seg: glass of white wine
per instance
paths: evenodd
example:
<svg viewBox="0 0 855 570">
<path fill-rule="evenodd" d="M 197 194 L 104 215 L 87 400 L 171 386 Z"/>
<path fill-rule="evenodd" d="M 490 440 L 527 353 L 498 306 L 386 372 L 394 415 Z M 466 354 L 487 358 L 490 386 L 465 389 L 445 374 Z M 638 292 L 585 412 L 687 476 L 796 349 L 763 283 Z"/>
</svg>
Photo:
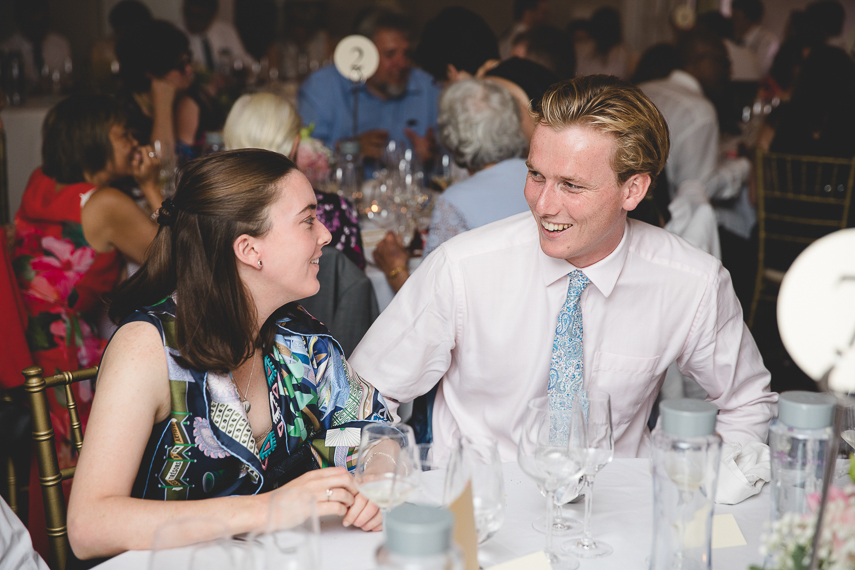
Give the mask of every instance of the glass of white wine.
<svg viewBox="0 0 855 570">
<path fill-rule="evenodd" d="M 360 492 L 380 508 L 384 516 L 390 509 L 402 504 L 418 490 L 420 469 L 418 450 L 412 428 L 404 424 L 373 423 L 362 427 L 361 439 L 355 472 L 355 482 Z"/>
</svg>

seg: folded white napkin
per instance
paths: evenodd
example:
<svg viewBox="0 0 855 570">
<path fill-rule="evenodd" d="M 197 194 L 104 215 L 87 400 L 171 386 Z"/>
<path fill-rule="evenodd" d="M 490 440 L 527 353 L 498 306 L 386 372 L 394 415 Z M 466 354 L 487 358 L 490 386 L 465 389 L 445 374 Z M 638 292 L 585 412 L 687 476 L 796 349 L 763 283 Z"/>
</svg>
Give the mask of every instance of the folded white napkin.
<svg viewBox="0 0 855 570">
<path fill-rule="evenodd" d="M 758 442 L 751 442 L 743 444 L 726 442 L 723 446 L 716 493 L 716 503 L 723 504 L 737 504 L 761 491 L 764 483 L 770 481 L 771 477 L 770 450 L 768 445 Z"/>
</svg>

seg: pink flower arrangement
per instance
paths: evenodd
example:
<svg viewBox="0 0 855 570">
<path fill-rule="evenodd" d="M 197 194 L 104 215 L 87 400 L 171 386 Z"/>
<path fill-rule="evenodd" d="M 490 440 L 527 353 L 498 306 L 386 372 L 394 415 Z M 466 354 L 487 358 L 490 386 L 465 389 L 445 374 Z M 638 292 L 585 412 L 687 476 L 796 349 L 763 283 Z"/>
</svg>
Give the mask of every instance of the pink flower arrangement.
<svg viewBox="0 0 855 570">
<path fill-rule="evenodd" d="M 305 134 L 302 137 L 297 151 L 296 162 L 297 167 L 305 174 L 314 188 L 324 190 L 330 178 L 330 162 L 333 155 L 332 151 L 324 146 L 320 141 Z"/>
<path fill-rule="evenodd" d="M 824 570 L 850 570 L 855 568 L 855 485 L 848 485 L 842 489 L 831 485 L 829 489 L 819 545 L 819 569 Z M 812 513 L 806 515 L 786 514 L 771 526 L 770 532 L 764 535 L 760 554 L 768 555 L 767 564 L 764 568 L 768 570 L 806 570 L 810 561 L 810 550 L 815 532 L 817 513 L 821 499 L 820 493 L 813 493 L 806 498 Z"/>
</svg>

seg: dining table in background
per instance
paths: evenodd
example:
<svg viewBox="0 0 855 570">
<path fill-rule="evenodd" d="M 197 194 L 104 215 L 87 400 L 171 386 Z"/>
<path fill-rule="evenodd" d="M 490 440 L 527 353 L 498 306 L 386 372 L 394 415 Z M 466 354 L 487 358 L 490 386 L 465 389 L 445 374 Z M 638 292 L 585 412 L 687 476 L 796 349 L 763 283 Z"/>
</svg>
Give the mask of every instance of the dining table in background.
<svg viewBox="0 0 855 570">
<path fill-rule="evenodd" d="M 646 570 L 651 551 L 653 508 L 652 483 L 649 459 L 616 459 L 598 474 L 598 490 L 593 508 L 592 527 L 596 536 L 614 546 L 614 553 L 606 558 L 581 560 L 581 570 L 615 569 L 628 570 Z M 504 463 L 503 468 L 506 499 L 504 524 L 496 534 L 480 547 L 479 560 L 485 569 L 544 549 L 545 536 L 533 529 L 532 522 L 543 513 L 545 500 L 532 480 L 524 474 L 516 463 Z M 712 552 L 712 566 L 714 570 L 747 570 L 750 564 L 762 565 L 763 559 L 759 552 L 761 535 L 770 515 L 769 487 L 767 484 L 760 494 L 749 498 L 738 505 L 716 505 L 714 515 L 732 515 L 745 539 L 746 545 L 714 548 Z M 322 570 L 364 570 L 376 568 L 375 553 L 383 541 L 383 533 L 367 533 L 355 528 L 344 528 L 338 519 L 327 518 L 321 520 L 320 553 Z M 147 570 L 149 552 L 131 550 L 97 566 L 99 570 Z M 581 521 L 585 504 L 579 503 L 564 507 L 566 513 Z M 172 567 L 179 570 L 183 561 L 188 560 L 191 548 L 175 550 L 175 563 Z M 432 471 L 426 476 L 442 476 L 442 471 Z M 567 539 L 563 536 L 555 536 L 556 545 Z"/>
</svg>

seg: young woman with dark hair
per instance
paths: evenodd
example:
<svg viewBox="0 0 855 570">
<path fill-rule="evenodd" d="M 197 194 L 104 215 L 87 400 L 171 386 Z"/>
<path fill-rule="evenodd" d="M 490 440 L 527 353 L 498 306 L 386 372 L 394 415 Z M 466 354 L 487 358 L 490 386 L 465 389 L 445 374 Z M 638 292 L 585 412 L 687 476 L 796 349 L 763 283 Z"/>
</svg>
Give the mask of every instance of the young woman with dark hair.
<svg viewBox="0 0 855 570">
<path fill-rule="evenodd" d="M 69 505 L 69 540 L 79 558 L 110 556 L 129 549 L 148 549 L 159 525 L 178 516 L 217 516 L 235 535 L 262 526 L 269 497 L 260 493 L 282 486 L 304 489 L 317 498 L 319 515 L 344 515 L 344 524 L 377 530 L 382 522 L 377 507 L 359 494 L 347 469 L 353 466 L 353 448 L 326 440 L 327 429 L 359 428 L 367 422 L 390 419 L 383 398 L 350 368 L 327 330 L 294 302 L 318 292 L 318 260 L 331 235 L 315 218 L 316 200 L 310 184 L 286 156 L 257 148 L 219 153 L 190 163 L 179 173 L 176 195 L 159 209 L 159 230 L 145 265 L 117 291 L 111 309 L 111 317 L 121 324 L 104 356 L 90 422 Z"/>
<path fill-rule="evenodd" d="M 21 205 L 15 217 L 15 240 L 12 260 L 28 316 L 27 339 L 34 363 L 42 367 L 46 374 L 92 366 L 100 360 L 106 342 L 97 335 L 95 320 L 104 311 L 104 298 L 114 289 L 122 270 L 122 257 L 142 263 L 146 249 L 156 233 L 156 226 L 131 198 L 111 185 L 118 179 L 133 176 L 153 211 L 163 199 L 158 181 L 160 165 L 150 147 L 140 147 L 128 133 L 117 103 L 110 97 L 103 95 L 73 95 L 54 106 L 48 113 L 43 126 L 42 166 L 34 171 L 23 194 Z M 69 417 L 66 408 L 51 389 L 48 394 L 61 469 L 72 466 L 76 458 L 72 453 Z M 35 543 L 40 547 L 44 537 L 44 526 L 35 522 L 43 513 L 39 493 L 30 493 L 31 503 L 30 514 Z M 85 427 L 92 396 L 89 381 L 74 386 L 81 418 Z M 38 489 L 37 473 L 33 474 L 31 488 Z"/>
</svg>

